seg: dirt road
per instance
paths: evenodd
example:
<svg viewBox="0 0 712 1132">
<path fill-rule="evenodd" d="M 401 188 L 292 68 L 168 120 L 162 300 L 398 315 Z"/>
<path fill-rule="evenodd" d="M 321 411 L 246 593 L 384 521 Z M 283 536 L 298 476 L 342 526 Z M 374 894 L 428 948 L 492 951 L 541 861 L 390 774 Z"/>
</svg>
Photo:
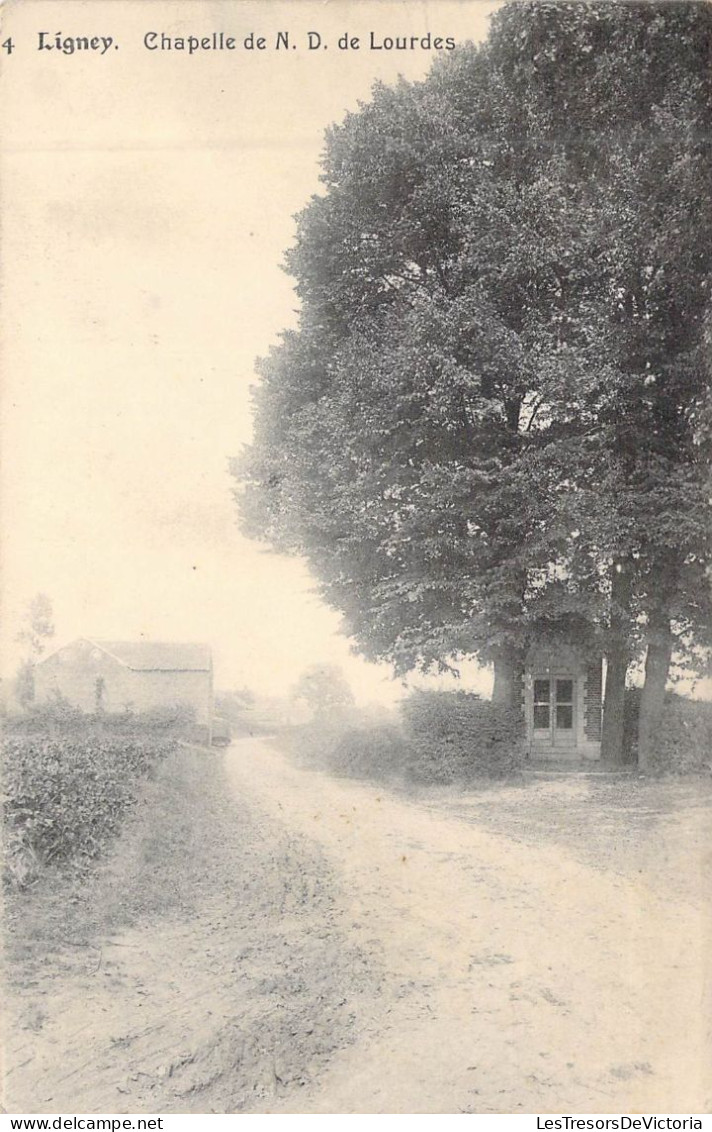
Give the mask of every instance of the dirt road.
<svg viewBox="0 0 712 1132">
<path fill-rule="evenodd" d="M 350 1113 L 412 1113 L 578 1111 L 708 1112 L 712 1101 L 711 993 L 712 934 L 709 908 L 663 898 L 647 885 L 584 866 L 556 846 L 524 845 L 450 815 L 446 806 L 407 802 L 367 785 L 333 779 L 292 766 L 265 741 L 239 743 L 229 754 L 228 773 L 234 791 L 256 809 L 317 842 L 339 878 L 352 942 L 379 961 L 385 972 L 381 995 L 355 1044 L 342 1051 L 315 1087 L 271 1111 Z"/>
<path fill-rule="evenodd" d="M 520 837 L 527 805 L 568 814 L 572 783 L 465 796 L 451 789 L 416 800 L 298 767 L 266 740 L 246 739 L 220 756 L 182 749 L 163 767 L 102 870 L 78 887 L 55 883 L 15 901 L 8 913 L 10 934 L 7 1017 L 5 1107 L 12 1112 L 197 1112 L 374 1113 L 710 1111 L 711 912 L 694 898 L 704 890 L 694 876 L 710 836 L 686 841 L 682 817 L 666 875 L 683 868 L 693 879 L 672 896 L 636 855 L 643 871 L 625 876 L 597 867 L 590 830 L 581 830 L 582 855 L 537 836 Z"/>
<path fill-rule="evenodd" d="M 8 900 L 3 1008 L 5 1069 L 3 1105 L 12 1113 L 84 1113 L 257 1112 L 323 1074 L 333 1052 L 352 1041 L 360 1000 L 371 1001 L 377 992 L 377 973 L 342 932 L 335 879 L 317 845 L 230 792 L 219 756 L 202 750 L 179 749 L 161 768 L 103 867 L 81 884 L 55 876 L 39 890 Z"/>
</svg>

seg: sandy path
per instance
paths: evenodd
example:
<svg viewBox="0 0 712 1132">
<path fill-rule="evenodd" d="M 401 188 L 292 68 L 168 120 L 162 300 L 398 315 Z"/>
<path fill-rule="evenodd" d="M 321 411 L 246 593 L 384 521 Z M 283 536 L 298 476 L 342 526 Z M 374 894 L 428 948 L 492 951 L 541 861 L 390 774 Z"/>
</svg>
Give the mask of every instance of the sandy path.
<svg viewBox="0 0 712 1132">
<path fill-rule="evenodd" d="M 407 802 L 372 787 L 297 768 L 263 740 L 243 740 L 227 753 L 228 777 L 238 796 L 263 814 L 316 841 L 334 869 L 346 901 L 345 921 L 354 943 L 381 961 L 387 974 L 380 997 L 361 1015 L 359 1041 L 336 1056 L 318 1084 L 266 1111 L 357 1113 L 555 1112 L 708 1112 L 712 1098 L 712 1044 L 710 1040 L 712 927 L 708 910 L 665 900 L 644 885 L 582 865 L 556 846 L 528 847 L 448 814 L 446 809 Z"/>
<path fill-rule="evenodd" d="M 366 958 L 358 955 L 345 937 L 331 874 L 314 842 L 266 819 L 230 792 L 214 754 L 182 750 L 163 766 L 156 781 L 147 783 L 144 800 L 103 865 L 85 887 L 62 886 L 55 905 L 46 893 L 25 897 L 35 914 L 18 902 L 24 946 L 10 964 L 3 990 L 5 1073 L 3 1103 L 11 1113 L 137 1113 L 258 1111 L 322 1073 L 334 1051 L 350 1041 L 359 999 L 375 993 Z M 66 919 L 63 895 L 80 902 L 74 919 Z"/>
</svg>

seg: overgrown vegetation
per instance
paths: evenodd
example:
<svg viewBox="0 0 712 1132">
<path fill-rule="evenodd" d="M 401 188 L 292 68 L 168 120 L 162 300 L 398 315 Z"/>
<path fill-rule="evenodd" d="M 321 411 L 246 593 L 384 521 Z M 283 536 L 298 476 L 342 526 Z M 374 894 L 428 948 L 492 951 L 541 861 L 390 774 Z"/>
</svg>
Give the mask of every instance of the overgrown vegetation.
<svg viewBox="0 0 712 1132">
<path fill-rule="evenodd" d="M 524 754 L 522 717 L 520 712 L 464 692 L 415 691 L 402 705 L 402 725 L 367 725 L 345 729 L 301 728 L 285 741 L 303 754 L 306 747 L 309 757 L 334 773 L 383 781 L 398 781 L 417 784 L 466 783 L 484 779 L 496 779 L 516 775 L 522 766 Z"/>
<path fill-rule="evenodd" d="M 483 700 L 479 696 L 462 691 L 454 692 L 419 691 L 410 696 L 403 706 L 405 730 L 411 752 L 411 775 L 418 780 L 445 781 L 464 781 L 477 777 L 496 778 L 512 775 L 520 769 L 524 755 L 522 714 L 520 710 Z"/>
<path fill-rule="evenodd" d="M 132 714 L 87 716 L 63 703 L 47 708 L 39 708 L 7 721 L 3 743 L 4 882 L 17 890 L 29 887 L 50 868 L 82 868 L 99 855 L 119 829 L 126 811 L 136 802 L 141 781 L 173 748 L 184 721 L 181 711 L 151 712 L 144 715 Z"/>
<path fill-rule="evenodd" d="M 303 726 L 284 733 L 278 741 L 303 761 L 339 775 L 404 784 L 460 784 L 517 777 L 527 764 L 522 711 L 485 700 L 466 692 L 415 691 L 401 705 L 401 722 L 366 721 L 352 726 L 336 723 Z M 651 775 L 709 775 L 712 770 L 712 703 L 691 700 L 668 692 L 647 773 Z M 636 744 L 641 688 L 628 688 L 625 703 L 625 762 L 634 767 L 637 755 Z"/>
<path fill-rule="evenodd" d="M 659 725 L 653 740 L 648 770 L 654 774 L 667 774 L 682 775 L 709 774 L 712 770 L 712 702 L 696 701 L 668 692 L 665 697 Z M 640 710 L 641 690 L 637 688 L 626 689 L 625 716 L 625 747 L 628 760 L 635 763 L 637 753 L 636 742 L 638 715 Z"/>
</svg>

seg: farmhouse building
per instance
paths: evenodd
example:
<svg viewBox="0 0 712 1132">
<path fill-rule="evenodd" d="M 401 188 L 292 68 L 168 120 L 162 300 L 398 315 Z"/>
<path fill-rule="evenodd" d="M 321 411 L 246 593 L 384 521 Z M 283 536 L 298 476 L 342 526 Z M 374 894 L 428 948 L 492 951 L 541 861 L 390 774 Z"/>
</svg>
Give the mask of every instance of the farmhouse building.
<svg viewBox="0 0 712 1132">
<path fill-rule="evenodd" d="M 566 760 L 599 759 L 601 750 L 602 700 L 602 656 L 589 655 L 571 646 L 539 645 L 530 647 L 525 666 L 523 698 L 528 749 L 531 757 Z"/>
<path fill-rule="evenodd" d="M 58 696 L 86 712 L 101 710 L 109 712 L 133 711 L 137 712 L 178 707 L 186 708 L 192 713 L 195 724 L 209 735 L 213 712 L 213 684 L 211 649 L 202 644 L 146 641 L 130 642 L 81 638 L 52 653 L 36 665 L 34 676 L 36 702 L 47 702 Z"/>
</svg>

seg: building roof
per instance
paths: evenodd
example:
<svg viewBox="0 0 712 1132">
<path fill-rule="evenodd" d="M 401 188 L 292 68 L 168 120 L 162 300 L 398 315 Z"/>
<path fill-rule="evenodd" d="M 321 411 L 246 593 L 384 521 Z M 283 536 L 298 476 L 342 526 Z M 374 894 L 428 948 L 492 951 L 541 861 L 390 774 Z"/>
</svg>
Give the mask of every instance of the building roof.
<svg viewBox="0 0 712 1132">
<path fill-rule="evenodd" d="M 212 666 L 211 650 L 208 645 L 194 643 L 139 641 L 134 642 L 102 640 L 91 637 L 91 643 L 101 649 L 132 670 L 147 671 L 210 671 Z"/>
</svg>

